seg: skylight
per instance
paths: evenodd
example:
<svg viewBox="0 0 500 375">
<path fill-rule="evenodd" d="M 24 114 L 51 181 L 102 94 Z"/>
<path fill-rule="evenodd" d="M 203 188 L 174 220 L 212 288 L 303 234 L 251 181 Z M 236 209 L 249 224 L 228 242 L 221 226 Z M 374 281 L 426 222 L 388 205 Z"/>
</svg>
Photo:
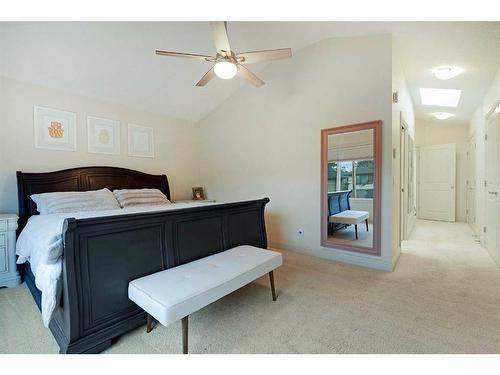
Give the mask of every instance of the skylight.
<svg viewBox="0 0 500 375">
<path fill-rule="evenodd" d="M 453 89 L 447 89 L 425 88 L 420 88 L 420 92 L 421 100 L 423 105 L 428 105 L 450 107 L 457 107 L 461 96 L 461 90 Z"/>
</svg>

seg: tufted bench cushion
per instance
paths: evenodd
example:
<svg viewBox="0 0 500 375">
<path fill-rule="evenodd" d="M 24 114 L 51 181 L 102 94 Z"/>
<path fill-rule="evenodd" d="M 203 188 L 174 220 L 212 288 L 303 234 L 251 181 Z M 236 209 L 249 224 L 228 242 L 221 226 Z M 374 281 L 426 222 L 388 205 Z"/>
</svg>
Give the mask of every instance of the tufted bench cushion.
<svg viewBox="0 0 500 375">
<path fill-rule="evenodd" d="M 355 225 L 355 235 L 356 241 L 358 238 L 358 230 L 357 225 L 365 220 L 366 226 L 366 230 L 369 231 L 368 220 L 369 216 L 369 212 L 365 211 L 346 210 L 339 213 L 329 216 L 329 223 L 339 223 L 349 225 Z"/>
<path fill-rule="evenodd" d="M 335 223 L 352 224 L 352 225 L 361 223 L 369 218 L 369 212 L 365 211 L 346 210 L 339 213 L 329 216 L 329 221 Z"/>
<path fill-rule="evenodd" d="M 280 253 L 251 246 L 244 245 L 210 256 L 131 281 L 128 290 L 129 298 L 165 326 L 173 322 L 183 318 L 279 267 L 282 263 L 282 257 Z"/>
</svg>

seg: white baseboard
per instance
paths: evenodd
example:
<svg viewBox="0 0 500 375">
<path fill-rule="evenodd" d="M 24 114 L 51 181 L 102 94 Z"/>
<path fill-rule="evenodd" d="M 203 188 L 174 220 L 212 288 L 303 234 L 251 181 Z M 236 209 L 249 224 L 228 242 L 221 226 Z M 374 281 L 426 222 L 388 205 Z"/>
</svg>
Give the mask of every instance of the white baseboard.
<svg viewBox="0 0 500 375">
<path fill-rule="evenodd" d="M 416 219 L 416 217 L 415 213 L 408 215 L 407 226 L 406 240 L 407 239 L 409 239 L 412 231 L 413 230 Z"/>
<path fill-rule="evenodd" d="M 401 249 L 402 248 L 398 247 L 396 254 L 393 255 L 392 260 L 392 269 L 393 271 L 400 257 L 401 253 Z"/>
<path fill-rule="evenodd" d="M 284 243 L 270 242 L 269 244 L 269 248 L 277 250 L 282 249 L 319 257 L 331 260 L 379 270 L 392 272 L 393 268 L 393 263 L 394 259 L 388 260 L 382 258 L 382 257 L 350 252 L 337 249 L 323 248 L 311 249 L 298 247 Z"/>
</svg>

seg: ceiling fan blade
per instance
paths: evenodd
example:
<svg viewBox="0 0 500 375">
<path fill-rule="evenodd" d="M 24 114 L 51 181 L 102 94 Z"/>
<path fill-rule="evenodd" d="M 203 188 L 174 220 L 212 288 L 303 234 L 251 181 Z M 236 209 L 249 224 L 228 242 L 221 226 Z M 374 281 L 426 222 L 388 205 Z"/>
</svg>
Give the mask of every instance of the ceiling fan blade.
<svg viewBox="0 0 500 375">
<path fill-rule="evenodd" d="M 237 75 L 241 77 L 257 87 L 261 87 L 261 86 L 266 83 L 263 81 L 254 74 L 252 72 L 242 65 L 238 65 L 238 70 Z"/>
<path fill-rule="evenodd" d="M 198 87 L 202 87 L 205 86 L 208 82 L 214 78 L 215 76 L 214 68 L 213 67 L 197 82 L 196 86 Z"/>
<path fill-rule="evenodd" d="M 227 26 L 226 22 L 210 22 L 211 29 L 217 51 L 225 56 L 231 56 L 231 50 L 227 33 Z"/>
<path fill-rule="evenodd" d="M 290 48 L 284 48 L 282 49 L 266 50 L 241 53 L 236 56 L 237 61 L 241 64 L 246 64 L 255 63 L 263 61 L 282 59 L 291 57 L 292 53 Z"/>
<path fill-rule="evenodd" d="M 167 51 L 157 50 L 154 52 L 158 55 L 175 57 L 186 58 L 195 59 L 199 59 L 207 61 L 215 61 L 215 58 L 211 56 L 205 55 L 196 54 L 184 53 L 175 52 Z"/>
</svg>

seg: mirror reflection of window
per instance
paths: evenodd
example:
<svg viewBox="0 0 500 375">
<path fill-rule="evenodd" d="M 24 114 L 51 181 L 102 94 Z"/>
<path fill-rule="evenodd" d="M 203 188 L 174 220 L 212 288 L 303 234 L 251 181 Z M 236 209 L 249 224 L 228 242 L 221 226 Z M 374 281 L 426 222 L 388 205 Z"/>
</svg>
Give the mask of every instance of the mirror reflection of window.
<svg viewBox="0 0 500 375">
<path fill-rule="evenodd" d="M 343 161 L 341 162 L 340 163 L 340 174 L 341 172 L 340 181 L 340 189 L 338 190 L 352 190 L 353 186 L 353 165 L 352 161 Z"/>
<path fill-rule="evenodd" d="M 354 198 L 373 198 L 373 159 L 367 159 L 365 160 L 354 160 L 337 162 L 331 161 L 328 164 L 328 191 L 333 192 L 347 190 L 352 190 L 351 196 Z M 353 185 L 353 180 L 356 183 Z"/>
<path fill-rule="evenodd" d="M 362 160 L 354 161 L 355 181 L 356 181 L 355 188 L 353 193 L 355 198 L 373 198 L 373 158 L 368 160 Z"/>
<path fill-rule="evenodd" d="M 332 192 L 337 191 L 337 163 L 335 162 L 329 162 L 328 165 L 328 192 Z"/>
</svg>

